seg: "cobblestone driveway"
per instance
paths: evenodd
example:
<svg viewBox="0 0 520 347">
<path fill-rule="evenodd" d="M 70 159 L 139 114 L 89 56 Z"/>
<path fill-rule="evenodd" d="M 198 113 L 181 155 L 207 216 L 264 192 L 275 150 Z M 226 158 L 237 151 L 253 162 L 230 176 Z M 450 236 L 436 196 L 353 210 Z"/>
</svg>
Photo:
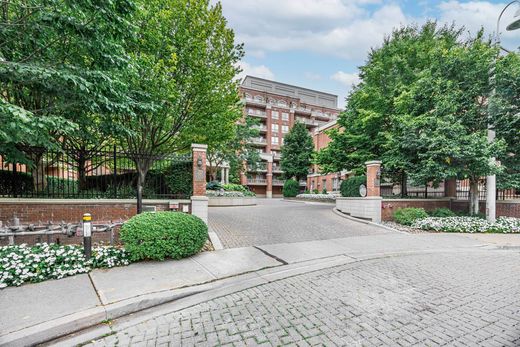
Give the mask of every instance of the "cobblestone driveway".
<svg viewBox="0 0 520 347">
<path fill-rule="evenodd" d="M 517 278 L 520 273 L 520 253 L 505 251 L 489 251 L 473 253 L 426 254 L 377 259 L 350 264 L 284 279 L 226 296 L 144 322 L 94 343 L 94 345 L 143 346 L 276 346 L 280 345 L 301 346 L 317 345 L 332 346 L 435 346 L 439 345 L 462 346 L 520 346 L 520 286 Z"/>
<path fill-rule="evenodd" d="M 246 207 L 217 207 L 209 209 L 209 221 L 210 229 L 216 232 L 225 248 L 241 247 L 266 244 L 286 243 L 303 241 L 318 240 L 377 234 L 386 232 L 384 230 L 346 219 L 336 215 L 332 212 L 333 204 L 306 204 L 299 202 L 289 202 L 277 199 L 258 199 L 258 205 Z"/>
</svg>

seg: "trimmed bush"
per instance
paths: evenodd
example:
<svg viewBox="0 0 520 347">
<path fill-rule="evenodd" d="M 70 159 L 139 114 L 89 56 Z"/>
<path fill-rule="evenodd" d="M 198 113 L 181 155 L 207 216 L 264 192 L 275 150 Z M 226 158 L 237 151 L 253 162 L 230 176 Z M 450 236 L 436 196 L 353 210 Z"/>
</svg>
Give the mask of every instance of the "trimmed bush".
<svg viewBox="0 0 520 347">
<path fill-rule="evenodd" d="M 286 197 L 295 197 L 298 195 L 299 191 L 299 184 L 296 180 L 292 179 L 290 179 L 285 181 L 283 188 L 283 196 Z"/>
<path fill-rule="evenodd" d="M 321 195 L 322 194 L 327 194 L 328 193 L 326 188 L 323 188 Z"/>
<path fill-rule="evenodd" d="M 234 184 L 230 183 L 231 184 L 226 184 L 222 185 L 222 188 L 226 191 L 236 191 L 243 192 L 248 191 L 248 188 L 242 185 L 238 184 Z"/>
<path fill-rule="evenodd" d="M 360 197 L 359 190 L 360 185 L 362 184 L 366 185 L 366 176 L 353 176 L 341 182 L 340 188 L 341 196 L 344 197 Z"/>
<path fill-rule="evenodd" d="M 155 213 L 144 213 L 134 216 L 121 227 L 120 236 L 125 248 L 128 252 L 131 260 L 135 261 L 148 259 L 153 260 L 163 260 L 166 258 L 179 259 L 187 257 L 199 252 L 202 248 L 208 238 L 208 229 L 205 223 L 199 218 L 195 216 L 179 212 L 157 212 Z"/>
<path fill-rule="evenodd" d="M 434 217 L 455 217 L 456 215 L 455 213 L 448 208 L 438 208 L 431 212 L 431 216 Z"/>
<path fill-rule="evenodd" d="M 216 181 L 211 181 L 206 184 L 206 189 L 209 190 L 218 190 L 223 189 L 223 187 L 220 182 Z"/>
<path fill-rule="evenodd" d="M 311 192 L 314 194 L 319 194 L 319 190 L 317 189 L 315 189 Z"/>
<path fill-rule="evenodd" d="M 394 219 L 397 223 L 410 226 L 417 220 L 424 219 L 429 217 L 426 211 L 422 208 L 399 208 L 394 213 Z"/>
</svg>

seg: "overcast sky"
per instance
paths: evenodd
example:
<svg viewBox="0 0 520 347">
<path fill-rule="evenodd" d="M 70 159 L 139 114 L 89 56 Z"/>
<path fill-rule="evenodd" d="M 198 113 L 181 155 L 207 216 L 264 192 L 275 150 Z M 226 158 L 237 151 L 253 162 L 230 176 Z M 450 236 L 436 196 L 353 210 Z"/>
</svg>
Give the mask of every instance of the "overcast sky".
<svg viewBox="0 0 520 347">
<path fill-rule="evenodd" d="M 423 23 L 428 19 L 436 19 L 440 22 L 455 23 L 460 26 L 465 26 L 470 34 L 476 32 L 482 25 L 488 34 L 494 33 L 498 15 L 507 2 L 491 1 L 418 1 L 407 0 L 393 1 L 371 0 L 222 0 L 224 14 L 235 32 L 237 42 L 244 42 L 246 54 L 241 64 L 243 73 L 336 94 L 340 97 L 340 107 L 344 107 L 344 100 L 352 84 L 357 81 L 357 67 L 363 64 L 370 48 L 379 46 L 385 35 L 391 33 L 392 28 L 411 23 Z M 506 23 L 510 22 L 517 8 L 513 6 L 504 17 L 502 26 L 504 46 L 512 50 L 520 45 L 520 32 L 505 32 Z"/>
</svg>

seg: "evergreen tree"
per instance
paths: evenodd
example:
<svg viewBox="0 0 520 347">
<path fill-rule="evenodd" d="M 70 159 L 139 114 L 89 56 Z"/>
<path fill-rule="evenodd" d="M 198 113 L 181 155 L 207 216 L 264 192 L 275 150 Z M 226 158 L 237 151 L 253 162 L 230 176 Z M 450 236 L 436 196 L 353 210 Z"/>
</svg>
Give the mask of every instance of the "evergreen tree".
<svg viewBox="0 0 520 347">
<path fill-rule="evenodd" d="M 289 179 L 295 177 L 298 181 L 306 178 L 311 164 L 313 153 L 313 142 L 311 137 L 304 124 L 298 121 L 284 138 L 284 143 L 281 149 L 281 167 L 284 172 L 285 179 Z"/>
</svg>

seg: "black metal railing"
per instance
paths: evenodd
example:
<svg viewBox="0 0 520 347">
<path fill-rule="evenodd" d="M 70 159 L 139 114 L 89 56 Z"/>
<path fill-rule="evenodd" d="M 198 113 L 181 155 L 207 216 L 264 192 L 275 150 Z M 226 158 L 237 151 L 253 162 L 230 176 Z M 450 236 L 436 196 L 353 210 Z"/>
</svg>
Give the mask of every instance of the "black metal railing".
<svg viewBox="0 0 520 347">
<path fill-rule="evenodd" d="M 58 151 L 48 151 L 26 150 L 27 156 L 32 164 L 12 163 L 3 162 L 0 156 L 0 197 L 41 198 L 135 198 L 138 173 L 135 162 L 136 155 L 114 148 L 91 151 L 83 151 L 72 149 L 66 149 Z M 192 183 L 192 163 L 191 154 L 170 154 L 160 156 L 148 157 L 153 163 L 147 174 L 143 191 L 143 197 L 153 199 L 174 199 L 187 198 L 191 195 Z"/>
</svg>

